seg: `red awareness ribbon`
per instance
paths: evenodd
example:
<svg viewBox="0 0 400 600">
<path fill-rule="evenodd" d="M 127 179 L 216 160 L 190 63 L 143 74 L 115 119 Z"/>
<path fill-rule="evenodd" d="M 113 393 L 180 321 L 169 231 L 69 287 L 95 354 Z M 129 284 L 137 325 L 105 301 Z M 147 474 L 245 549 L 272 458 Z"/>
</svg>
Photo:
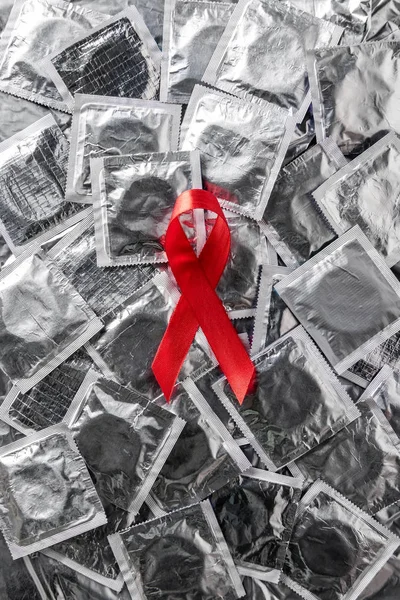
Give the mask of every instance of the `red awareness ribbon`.
<svg viewBox="0 0 400 600">
<path fill-rule="evenodd" d="M 164 246 L 170 266 L 181 292 L 181 296 L 169 322 L 152 364 L 152 370 L 168 402 L 175 383 L 199 326 L 201 327 L 219 364 L 239 402 L 242 403 L 255 376 L 255 369 L 215 290 L 226 265 L 230 252 L 230 231 L 225 217 L 216 197 L 210 192 L 198 188 L 183 193 L 177 198 L 166 234 Z M 198 258 L 194 252 L 184 232 L 179 219 L 180 215 L 194 209 L 210 210 L 217 215 L 216 222 Z"/>
</svg>

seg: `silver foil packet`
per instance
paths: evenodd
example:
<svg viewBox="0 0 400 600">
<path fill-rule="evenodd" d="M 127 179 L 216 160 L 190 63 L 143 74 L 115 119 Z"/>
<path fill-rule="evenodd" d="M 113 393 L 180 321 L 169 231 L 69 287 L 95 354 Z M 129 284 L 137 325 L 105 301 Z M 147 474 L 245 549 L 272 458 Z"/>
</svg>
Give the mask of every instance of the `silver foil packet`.
<svg viewBox="0 0 400 600">
<path fill-rule="evenodd" d="M 48 115 L 0 144 L 0 192 L 2 199 L 0 210 L 0 232 L 14 254 L 18 254 L 31 245 L 42 243 L 79 221 L 86 215 L 78 205 L 64 200 L 69 144 L 52 116 Z"/>
<path fill-rule="evenodd" d="M 287 111 L 266 102 L 254 103 L 225 94 L 202 86 L 195 85 L 182 125 L 180 146 L 182 150 L 199 150 L 201 154 L 203 184 L 205 188 L 216 195 L 224 207 L 257 219 L 261 218 L 287 149 L 291 139 L 295 123 Z"/>
<path fill-rule="evenodd" d="M 91 94 L 152 100 L 158 98 L 159 90 L 161 53 L 138 11 L 133 5 L 93 29 L 90 33 L 75 37 L 74 41 L 65 45 L 63 49 L 53 53 L 42 62 L 68 108 L 72 113 L 74 106 L 74 97 L 76 93 Z"/>
<path fill-rule="evenodd" d="M 400 368 L 400 333 L 396 333 L 376 348 L 354 364 L 347 372 L 346 376 L 359 385 L 365 388 L 377 375 L 382 368 L 386 365 L 394 369 Z"/>
<path fill-rule="evenodd" d="M 293 111 L 298 121 L 302 120 L 310 104 L 306 63 L 306 51 L 323 46 L 335 45 L 338 41 L 343 30 L 333 24 L 298 10 L 288 3 L 274 0 L 240 0 L 220 40 L 204 74 L 203 81 L 226 92 L 246 98 L 259 98 Z"/>
<path fill-rule="evenodd" d="M 354 1 L 348 0 L 326 0 L 316 3 L 311 0 L 292 0 L 292 4 L 298 9 L 311 14 L 316 17 L 329 21 L 343 27 L 343 33 L 340 40 L 341 45 L 361 42 L 366 32 L 371 8 L 371 0 L 358 0 Z"/>
<path fill-rule="evenodd" d="M 165 236 L 176 200 L 181 193 L 190 189 L 200 189 L 202 185 L 199 152 L 195 151 L 127 155 L 129 156 L 108 156 L 91 160 L 91 173 L 93 196 L 93 205 L 96 239 L 97 264 L 101 267 L 163 263 L 168 261 L 164 248 Z M 186 234 L 192 245 L 197 246 L 197 230 L 194 216 L 188 214 L 184 220 Z"/>
<path fill-rule="evenodd" d="M 230 255 L 224 271 L 217 285 L 216 292 L 232 319 L 237 311 L 237 317 L 244 316 L 244 311 L 254 309 L 257 305 L 258 285 L 261 266 L 268 255 L 267 245 L 258 225 L 254 221 L 232 211 L 223 210 L 228 223 L 231 239 Z M 205 221 L 206 233 L 209 234 L 216 221 L 215 216 L 207 212 Z"/>
<path fill-rule="evenodd" d="M 14 386 L 6 396 L 0 407 L 0 419 L 25 435 L 29 434 L 62 422 L 77 392 L 83 381 L 88 370 L 93 367 L 93 363 L 87 353 L 81 349 L 76 352 L 45 377 L 30 390 L 25 393 L 20 392 L 18 386 Z"/>
<path fill-rule="evenodd" d="M 111 503 L 107 503 L 102 499 L 103 506 L 109 523 L 59 543 L 40 552 L 92 580 L 119 593 L 125 584 L 117 562 L 108 541 L 108 536 L 118 531 L 147 520 L 154 516 L 145 504 L 136 516 L 117 507 Z M 104 600 L 102 595 L 100 600 Z"/>
<path fill-rule="evenodd" d="M 53 599 L 62 600 L 132 600 L 125 585 L 120 593 L 107 586 L 103 585 L 93 578 L 88 576 L 65 564 L 54 558 L 52 558 L 42 552 L 23 558 L 30 567 L 31 574 L 41 594 L 41 600 Z"/>
<path fill-rule="evenodd" d="M 163 59 L 161 65 L 160 99 L 171 102 L 188 103 L 195 84 L 200 82 L 211 57 L 224 30 L 232 14 L 235 4 L 227 2 L 196 0 L 167 0 L 165 4 L 163 38 Z"/>
<path fill-rule="evenodd" d="M 133 514 L 138 513 L 163 465 L 171 452 L 185 424 L 183 420 L 160 407 L 150 403 L 147 398 L 102 377 L 96 372 L 91 370 L 87 374 L 64 419 L 67 424 L 90 471 L 97 491 L 100 497 Z"/>
<path fill-rule="evenodd" d="M 138 289 L 144 285 L 156 272 L 152 266 L 139 266 L 128 269 L 121 269 L 105 270 L 97 266 L 95 232 L 93 215 L 89 215 L 86 219 L 82 220 L 71 232 L 67 234 L 48 252 L 49 256 L 77 290 L 99 318 L 103 317 L 109 312 L 128 298 Z"/>
<path fill-rule="evenodd" d="M 244 590 L 210 503 L 206 501 L 136 526 L 108 537 L 122 572 L 127 586 L 133 600 L 143 599 L 150 600 L 161 597 L 166 600 L 186 600 L 190 598 L 223 598 L 230 600 L 244 596 Z"/>
<path fill-rule="evenodd" d="M 78 451 L 71 435 L 65 425 L 59 424 L 19 440 L 0 450 L 0 477 L 1 481 L 0 502 L 1 508 L 0 525 L 14 560 L 106 523 L 106 517 L 83 460 Z"/>
<path fill-rule="evenodd" d="M 223 534 L 240 575 L 251 575 L 261 580 L 278 582 L 280 577 L 301 493 L 302 481 L 257 469 L 252 468 L 241 476 L 213 494 L 210 499 Z"/>
<path fill-rule="evenodd" d="M 355 504 L 367 512 L 373 514 L 400 500 L 400 440 L 375 402 L 370 399 L 368 387 L 356 405 L 362 415 L 324 443 L 295 462 L 307 482 L 323 479 Z"/>
<path fill-rule="evenodd" d="M 387 365 L 385 365 L 367 388 L 368 395 L 374 400 L 383 413 L 398 437 L 400 437 L 400 374 L 398 370 L 394 370 Z"/>
<path fill-rule="evenodd" d="M 310 106 L 301 123 L 297 123 L 284 159 L 283 166 L 284 166 L 296 158 L 312 146 L 315 141 L 315 130 L 313 117 L 311 108 Z"/>
<path fill-rule="evenodd" d="M 192 380 L 186 379 L 170 404 L 166 405 L 162 396 L 156 402 L 185 420 L 186 424 L 178 440 L 155 482 L 146 503 L 155 515 L 163 514 L 203 500 L 215 491 L 226 485 L 229 481 L 237 478 L 240 473 L 249 469 L 251 465 L 235 441 L 219 419 L 220 415 L 215 413 L 201 396 L 198 389 Z"/>
<path fill-rule="evenodd" d="M 43 64 L 43 59 L 69 41 L 73 37 L 88 31 L 107 19 L 106 15 L 59 0 L 16 0 L 6 26 L 0 39 L 0 90 L 57 109 L 66 111 L 67 107 L 48 74 Z"/>
<path fill-rule="evenodd" d="M 337 234 L 342 234 L 357 223 L 377 250 L 383 256 L 390 268 L 400 260 L 400 177 L 398 173 L 400 168 L 400 140 L 392 131 L 345 166 L 313 192 L 314 199 Z"/>
<path fill-rule="evenodd" d="M 119 13 L 128 6 L 134 5 L 142 16 L 151 34 L 161 49 L 162 42 L 164 3 L 162 0 L 154 0 L 150 3 L 145 0 L 115 0 L 111 6 L 109 0 L 75 0 L 77 4 L 94 9 L 98 11 L 113 15 Z M 75 2 L 74 0 L 69 1 Z"/>
<path fill-rule="evenodd" d="M 111 311 L 103 318 L 104 328 L 86 347 L 93 360 L 107 378 L 115 380 L 153 400 L 161 394 L 161 390 L 151 368 L 151 364 L 165 331 L 170 317 L 179 298 L 179 292 L 166 273 L 160 273 L 151 280 L 124 302 Z M 207 342 L 203 334 L 199 330 L 184 363 L 178 381 L 215 365 L 215 360 L 211 355 Z"/>
<path fill-rule="evenodd" d="M 260 226 L 279 255 L 287 266 L 296 267 L 308 260 L 336 237 L 334 230 L 327 222 L 313 198 L 312 193 L 331 176 L 348 163 L 337 147 L 331 140 L 327 139 L 320 144 L 314 146 L 281 169 L 265 209 Z"/>
<path fill-rule="evenodd" d="M 261 351 L 269 345 L 275 342 L 297 326 L 298 322 L 285 303 L 276 291 L 274 287 L 279 281 L 293 271 L 289 268 L 269 265 L 263 265 L 260 278 L 258 299 L 251 348 L 252 355 L 256 354 Z"/>
<path fill-rule="evenodd" d="M 338 373 L 341 374 L 384 341 L 400 330 L 400 285 L 384 261 L 357 225 L 331 244 L 278 283 L 275 288 L 297 318 L 303 325 Z"/>
<path fill-rule="evenodd" d="M 308 58 L 308 66 L 317 139 L 319 143 L 329 135 L 340 148 L 344 154 L 359 154 L 373 143 L 392 130 L 400 133 L 400 122 L 397 107 L 397 91 L 399 83 L 400 42 L 380 42 L 331 48 L 322 48 L 309 53 Z"/>
<path fill-rule="evenodd" d="M 359 416 L 359 412 L 320 353 L 302 327 L 298 327 L 257 355 L 253 356 L 257 376 L 254 392 L 248 393 L 241 406 L 231 390 L 225 377 L 212 386 L 220 399 L 269 470 L 275 471 L 293 461 L 331 437 Z"/>
<path fill-rule="evenodd" d="M 368 29 L 364 38 L 364 40 L 369 42 L 383 40 L 400 40 L 400 29 L 399 31 L 400 21 L 399 6 L 397 0 L 372 0 L 370 13 L 368 23 Z"/>
<path fill-rule="evenodd" d="M 178 147 L 178 143 L 181 107 L 175 105 L 125 98 L 106 97 L 80 94 L 76 94 L 72 127 L 66 193 L 66 200 L 91 203 L 90 159 L 108 154 L 113 155 L 176 151 Z"/>
<path fill-rule="evenodd" d="M 0 272 L 0 304 L 1 308 L 0 329 L 0 367 L 19 388 L 21 392 L 27 392 L 83 345 L 102 328 L 103 324 L 97 317 L 65 277 L 43 253 L 38 253 L 19 256 L 11 265 Z"/>
<path fill-rule="evenodd" d="M 277 584 L 270 582 L 265 582 L 249 576 L 243 576 L 242 581 L 246 594 L 246 600 L 299 600 L 299 595 L 281 581 Z"/>
<path fill-rule="evenodd" d="M 368 584 L 388 560 L 399 545 L 400 540 L 383 526 L 324 483 L 316 482 L 301 499 L 298 510 L 284 570 L 285 576 L 282 581 L 301 596 L 309 600 L 356 600 Z"/>
</svg>

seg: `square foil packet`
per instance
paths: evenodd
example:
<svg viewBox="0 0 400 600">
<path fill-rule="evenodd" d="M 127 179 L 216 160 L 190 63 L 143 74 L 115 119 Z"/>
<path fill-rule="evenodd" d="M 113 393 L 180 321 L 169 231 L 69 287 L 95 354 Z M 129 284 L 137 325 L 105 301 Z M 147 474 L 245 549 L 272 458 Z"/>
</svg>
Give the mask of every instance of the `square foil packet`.
<svg viewBox="0 0 400 600">
<path fill-rule="evenodd" d="M 348 163 L 336 145 L 330 139 L 326 139 L 321 144 L 317 144 L 283 167 L 278 176 L 259 225 L 287 267 L 296 267 L 305 262 L 330 242 L 334 240 L 336 236 L 335 232 L 322 213 L 311 194 L 325 181 Z"/>
<path fill-rule="evenodd" d="M 301 499 L 286 560 L 282 582 L 298 593 L 303 598 L 307 600 L 356 600 L 369 583 L 389 559 L 400 543 L 400 539 L 371 517 L 356 507 L 348 500 L 324 483 L 316 482 Z"/>
<path fill-rule="evenodd" d="M 2 200 L 0 206 L 0 232 L 14 254 L 19 254 L 31 246 L 43 243 L 70 227 L 89 214 L 77 205 L 64 199 L 69 144 L 52 115 L 49 114 L 27 128 L 0 143 L 0 192 Z"/>
<path fill-rule="evenodd" d="M 134 514 L 138 513 L 163 465 L 171 452 L 185 424 L 183 420 L 160 407 L 150 403 L 147 398 L 102 377 L 96 372 L 92 370 L 87 374 L 64 419 L 68 425 L 89 469 L 99 496 L 121 508 Z"/>
<path fill-rule="evenodd" d="M 74 108 L 66 190 L 66 199 L 77 202 L 91 203 L 90 159 L 106 155 L 114 155 L 176 151 L 178 147 L 181 107 L 156 101 L 80 94 L 76 94 Z"/>
<path fill-rule="evenodd" d="M 398 369 L 393 369 L 388 365 L 384 365 L 383 367 L 367 388 L 368 395 L 373 399 L 382 411 L 398 437 L 400 438 L 400 373 Z"/>
<path fill-rule="evenodd" d="M 45 57 L 57 50 L 79 34 L 87 32 L 107 19 L 107 15 L 61 0 L 16 0 L 0 40 L 0 90 L 37 103 L 59 110 L 66 111 L 67 107 L 57 90 L 43 63 Z"/>
<path fill-rule="evenodd" d="M 384 261 L 357 225 L 331 244 L 278 283 L 275 288 L 297 318 L 303 325 L 338 373 L 341 374 L 363 357 L 400 330 L 400 284 Z"/>
<path fill-rule="evenodd" d="M 216 383 L 212 387 L 236 423 L 269 470 L 276 471 L 317 446 L 332 436 L 359 416 L 359 412 L 329 366 L 302 327 L 297 327 L 259 354 L 253 357 L 257 375 L 254 392 L 247 394 L 243 404 L 239 404 L 231 390 L 225 377 Z"/>
<path fill-rule="evenodd" d="M 256 468 L 252 468 L 213 494 L 210 499 L 223 534 L 240 574 L 254 577 L 264 581 L 279 582 L 301 492 L 302 480 L 264 471 Z"/>
<path fill-rule="evenodd" d="M 27 555 L 106 523 L 106 517 L 84 462 L 78 451 L 71 435 L 65 425 L 59 424 L 17 441 L 0 450 L 0 478 L 2 484 L 0 494 L 0 525 L 12 555 L 14 559 Z"/>
<path fill-rule="evenodd" d="M 341 28 L 322 19 L 317 18 L 296 9 L 288 2 L 272 0 L 240 0 L 220 40 L 204 74 L 203 81 L 226 92 L 249 99 L 262 99 L 287 109 L 291 109 L 296 115 L 296 121 L 301 122 L 310 104 L 306 63 L 306 51 L 323 46 L 329 46 L 337 43 L 342 32 Z"/>
<path fill-rule="evenodd" d="M 164 19 L 163 50 L 163 59 L 161 65 L 161 76 L 160 99 L 170 102 L 188 103 L 195 84 L 200 82 L 220 38 L 232 14 L 235 4 L 231 2 L 227 2 L 196 0 L 167 0 L 165 4 Z"/>
<path fill-rule="evenodd" d="M 146 154 L 139 154 L 124 156 L 108 156 L 91 160 L 91 170 L 97 257 L 98 266 L 103 267 L 160 263 L 166 263 L 168 259 L 164 249 L 165 236 L 176 200 L 181 193 L 187 190 L 202 188 L 199 151 Z M 192 244 L 197 245 L 196 217 L 188 214 L 182 221 L 186 224 L 185 229 Z"/>
<path fill-rule="evenodd" d="M 400 41 L 380 41 L 364 44 L 326 48 L 320 48 L 308 54 L 308 66 L 317 139 L 320 143 L 327 135 L 333 139 L 345 155 L 360 153 L 391 130 L 400 133 L 400 117 L 397 109 L 399 81 Z"/>
<path fill-rule="evenodd" d="M 23 254 L 0 272 L 0 367 L 18 387 L 23 394 L 29 390 L 82 346 L 102 328 L 103 324 L 52 261 L 47 258 L 43 252 Z"/>
<path fill-rule="evenodd" d="M 253 103 L 203 86 L 195 85 L 182 125 L 180 148 L 184 150 L 199 150 L 201 154 L 202 175 L 204 188 L 215 194 L 224 207 L 257 219 L 261 218 L 291 139 L 295 124 L 287 111 L 267 102 Z"/>
<path fill-rule="evenodd" d="M 160 76 L 161 53 L 156 43 L 135 6 L 131 6 L 92 30 L 89 34 L 83 34 L 46 58 L 43 63 L 70 112 L 74 109 L 74 97 L 76 93 L 134 98 L 149 100 L 158 99 Z"/>
<path fill-rule="evenodd" d="M 354 225 L 358 224 L 377 251 L 384 257 L 390 268 L 400 260 L 400 140 L 392 131 L 346 165 L 313 192 L 313 196 L 328 221 L 339 236 Z"/>
<path fill-rule="evenodd" d="M 161 597 L 166 600 L 185 600 L 192 597 L 201 600 L 216 598 L 231 600 L 242 597 L 245 592 L 210 503 L 206 501 L 146 522 L 109 537 L 110 543 L 119 564 L 129 591 L 133 600 L 150 600 Z"/>
</svg>

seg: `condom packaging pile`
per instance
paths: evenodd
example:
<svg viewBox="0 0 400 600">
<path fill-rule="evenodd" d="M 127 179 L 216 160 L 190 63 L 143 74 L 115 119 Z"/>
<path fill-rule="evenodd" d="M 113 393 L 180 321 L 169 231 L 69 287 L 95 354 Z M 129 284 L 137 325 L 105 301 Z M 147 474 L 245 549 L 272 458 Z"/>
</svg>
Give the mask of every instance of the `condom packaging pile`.
<svg viewBox="0 0 400 600">
<path fill-rule="evenodd" d="M 395 0 L 2 0 L 0 16 L 0 600 L 400 600 L 400 10 Z M 239 402 L 233 381 L 246 357 L 255 374 Z M 170 394 L 162 378 L 176 378 Z M 227 262 L 215 278 L 223 255 Z"/>
</svg>

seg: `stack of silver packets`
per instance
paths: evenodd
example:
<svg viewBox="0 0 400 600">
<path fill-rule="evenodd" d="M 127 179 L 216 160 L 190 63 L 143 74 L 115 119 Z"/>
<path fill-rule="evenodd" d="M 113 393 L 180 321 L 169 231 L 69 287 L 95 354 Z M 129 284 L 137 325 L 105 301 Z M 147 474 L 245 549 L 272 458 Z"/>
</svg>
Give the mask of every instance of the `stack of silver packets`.
<svg viewBox="0 0 400 600">
<path fill-rule="evenodd" d="M 364 600 L 400 599 L 400 16 L 397 0 L 155 0 L 3 0 L 0 7 L 0 454 L 0 600 Z M 216 291 L 257 369 L 256 385 L 239 404 L 199 328 L 168 404 L 150 366 L 180 296 L 163 246 L 176 197 L 193 188 L 205 188 L 219 199 L 231 232 L 231 254 Z M 200 253 L 215 222 L 214 213 L 195 210 L 180 220 L 194 251 Z"/>
</svg>

